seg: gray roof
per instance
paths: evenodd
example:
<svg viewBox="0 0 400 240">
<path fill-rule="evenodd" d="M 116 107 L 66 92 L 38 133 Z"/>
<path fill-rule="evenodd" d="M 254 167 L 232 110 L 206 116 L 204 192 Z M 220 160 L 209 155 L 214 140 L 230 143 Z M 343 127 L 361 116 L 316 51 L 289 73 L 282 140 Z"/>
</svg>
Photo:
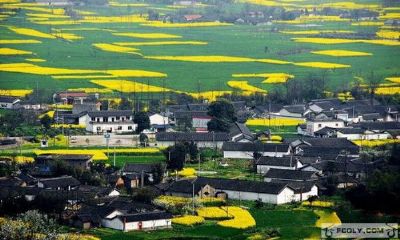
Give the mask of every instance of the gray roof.
<svg viewBox="0 0 400 240">
<path fill-rule="evenodd" d="M 293 157 L 289 156 L 283 157 L 274 157 L 262 156 L 257 160 L 256 165 L 276 166 L 285 167 L 292 167 L 296 166 L 298 161 L 299 161 L 299 157 Z"/>
<path fill-rule="evenodd" d="M 61 176 L 63 177 L 50 178 L 44 179 L 40 179 L 39 182 L 41 182 L 44 186 L 46 188 L 59 188 L 57 187 L 63 188 L 71 186 L 79 186 L 80 184 L 80 182 L 76 179 L 71 176 Z"/>
<path fill-rule="evenodd" d="M 279 143 L 261 143 L 241 142 L 225 142 L 222 147 L 222 150 L 227 151 L 241 151 L 252 152 L 256 151 L 261 152 L 288 152 L 289 148 L 289 144 Z"/>
<path fill-rule="evenodd" d="M 242 134 L 250 137 L 251 138 L 253 137 L 252 133 L 246 125 L 242 123 L 234 122 L 236 123 L 232 124 L 229 130 L 229 134 L 231 137 L 235 136 L 239 134 Z"/>
<path fill-rule="evenodd" d="M 341 129 L 336 129 L 338 130 L 336 131 L 344 134 L 362 134 L 366 131 L 364 129 L 358 128 L 339 128 Z"/>
<path fill-rule="evenodd" d="M 156 133 L 156 141 L 175 141 L 173 142 L 186 141 L 190 142 L 192 141 L 196 142 L 205 141 L 210 141 L 208 142 L 217 141 L 228 141 L 230 136 L 226 133 L 214 132 L 216 133 L 210 132 L 203 133 L 201 132 L 159 132 L 161 133 Z"/>
<path fill-rule="evenodd" d="M 100 111 L 88 112 L 86 113 L 90 116 L 88 117 L 103 117 L 122 116 L 132 116 L 133 114 L 134 113 L 130 110 L 110 110 L 106 111 Z"/>
<path fill-rule="evenodd" d="M 175 112 L 174 113 L 174 117 L 177 119 L 189 118 L 200 117 L 206 117 L 211 118 L 211 116 L 209 116 L 207 111 L 177 111 Z"/>
<path fill-rule="evenodd" d="M 283 107 L 285 110 L 291 113 L 294 113 L 303 114 L 305 110 L 305 105 L 303 104 L 299 104 L 295 105 L 287 105 Z"/>
<path fill-rule="evenodd" d="M 368 130 L 393 130 L 400 129 L 400 122 L 359 122 L 361 123 L 353 124 L 354 127 L 359 127 Z"/>
<path fill-rule="evenodd" d="M 302 180 L 300 181 L 314 180 L 316 177 L 316 172 L 308 171 L 297 170 L 281 169 L 272 168 L 263 176 L 266 178 L 276 179 L 289 180 Z"/>
<path fill-rule="evenodd" d="M 146 173 L 150 173 L 154 171 L 157 164 L 136 163 L 126 163 L 123 168 L 122 171 L 123 172 L 130 172 L 141 173 L 142 171 Z"/>
<path fill-rule="evenodd" d="M 9 96 L 0 96 L 0 102 L 7 103 L 13 103 L 18 100 L 18 98 Z"/>
</svg>

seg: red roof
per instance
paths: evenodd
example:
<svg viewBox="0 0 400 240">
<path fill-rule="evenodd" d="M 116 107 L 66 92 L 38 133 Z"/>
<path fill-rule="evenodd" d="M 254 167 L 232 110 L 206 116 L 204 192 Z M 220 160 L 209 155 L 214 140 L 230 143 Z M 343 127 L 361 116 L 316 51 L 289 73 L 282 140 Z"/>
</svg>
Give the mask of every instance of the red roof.
<svg viewBox="0 0 400 240">
<path fill-rule="evenodd" d="M 202 17 L 202 15 L 196 14 L 192 15 L 184 15 L 184 16 L 187 21 L 191 21 L 196 20 Z"/>
</svg>

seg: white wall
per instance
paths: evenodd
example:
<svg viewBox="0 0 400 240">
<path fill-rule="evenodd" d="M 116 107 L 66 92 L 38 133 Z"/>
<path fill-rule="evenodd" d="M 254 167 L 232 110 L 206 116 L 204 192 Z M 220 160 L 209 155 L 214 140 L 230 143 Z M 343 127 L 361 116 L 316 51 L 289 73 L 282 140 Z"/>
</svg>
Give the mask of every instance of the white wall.
<svg viewBox="0 0 400 240">
<path fill-rule="evenodd" d="M 125 133 L 132 132 L 136 130 L 137 124 L 127 122 L 101 123 L 91 122 L 86 125 L 86 130 L 93 133 L 96 133 L 101 132 L 99 133 L 110 131 L 114 133 Z M 121 127 L 121 129 L 117 128 Z M 128 128 L 131 127 L 131 129 Z"/>
<path fill-rule="evenodd" d="M 344 134 L 340 132 L 337 132 L 337 138 L 345 138 L 349 140 L 356 140 L 361 139 L 361 136 L 363 135 L 359 134 Z"/>
<path fill-rule="evenodd" d="M 222 191 L 228 194 L 228 199 L 245 200 L 256 200 L 261 199 L 261 201 L 266 203 L 277 204 L 277 195 L 272 194 L 260 193 L 247 192 L 243 192 L 228 190 L 216 189 L 216 191 Z"/>
<path fill-rule="evenodd" d="M 257 165 L 257 173 L 263 174 L 267 172 L 268 170 L 272 168 L 277 169 L 282 169 L 295 170 L 296 168 L 298 169 L 302 167 L 303 165 L 299 162 L 297 162 L 297 166 L 288 167 L 284 166 L 278 166 L 262 165 Z"/>
<path fill-rule="evenodd" d="M 154 114 L 149 117 L 150 121 L 150 125 L 162 125 L 169 124 L 169 118 L 167 117 L 165 117 L 159 114 Z"/>
<path fill-rule="evenodd" d="M 241 159 L 253 159 L 253 152 L 232 151 L 224 151 L 224 158 Z M 282 156 L 287 155 L 290 153 L 289 150 L 286 152 L 264 152 L 263 151 L 262 156 L 277 157 L 284 157 Z"/>
<path fill-rule="evenodd" d="M 139 228 L 139 222 L 126 222 L 125 225 L 125 230 L 124 227 L 124 223 L 119 218 L 116 218 L 112 219 L 102 219 L 100 224 L 104 227 L 110 228 L 123 231 L 123 230 L 127 231 L 138 230 Z M 142 230 L 143 229 L 166 228 L 171 226 L 171 219 L 161 219 L 157 220 L 141 221 L 142 226 Z"/>
<path fill-rule="evenodd" d="M 343 128 L 344 126 L 344 122 L 342 121 L 328 121 L 330 122 L 322 121 L 307 121 L 306 126 L 307 126 L 306 130 L 308 134 L 313 135 L 314 135 L 314 131 L 315 132 L 326 127 L 335 128 Z"/>
<path fill-rule="evenodd" d="M 205 142 L 201 141 L 202 142 L 194 142 L 196 143 L 198 148 L 213 148 L 218 147 L 216 148 L 221 149 L 223 144 L 223 142 L 222 141 L 208 142 L 209 141 Z M 157 146 L 160 147 L 166 147 L 175 145 L 177 143 L 174 141 L 157 141 Z"/>
</svg>

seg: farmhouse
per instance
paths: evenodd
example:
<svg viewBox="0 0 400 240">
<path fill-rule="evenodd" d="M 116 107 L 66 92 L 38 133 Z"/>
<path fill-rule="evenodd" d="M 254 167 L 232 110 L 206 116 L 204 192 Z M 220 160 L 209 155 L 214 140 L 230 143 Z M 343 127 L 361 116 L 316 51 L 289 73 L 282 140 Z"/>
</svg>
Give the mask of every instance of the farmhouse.
<svg viewBox="0 0 400 240">
<path fill-rule="evenodd" d="M 53 99 L 54 99 L 63 103 L 64 104 L 72 104 L 75 102 L 82 102 L 87 99 L 88 99 L 89 95 L 86 93 L 82 91 L 61 91 L 63 92 L 58 92 L 53 95 Z"/>
<path fill-rule="evenodd" d="M 169 118 L 158 113 L 154 113 L 149 116 L 150 124 L 151 128 L 158 129 L 156 130 L 163 129 L 165 129 L 164 130 L 169 127 L 169 122 L 170 124 Z"/>
<path fill-rule="evenodd" d="M 250 142 L 254 140 L 254 136 L 245 124 L 235 122 L 230 128 L 229 131 L 230 141 L 237 142 Z"/>
<path fill-rule="evenodd" d="M 302 117 L 305 110 L 305 105 L 301 104 L 297 104 L 299 105 L 288 105 L 283 107 L 278 113 L 278 115 L 282 116 L 287 117 L 301 118 Z"/>
<path fill-rule="evenodd" d="M 341 128 L 345 127 L 344 122 L 343 120 L 337 119 L 328 119 L 326 120 L 307 120 L 306 125 L 306 131 L 307 135 L 314 136 L 316 132 L 322 129 L 327 127 L 332 128 Z"/>
<path fill-rule="evenodd" d="M 309 197 L 318 195 L 318 187 L 314 184 L 305 184 L 299 188 L 299 185 L 292 185 L 289 183 L 279 183 L 261 182 L 242 180 L 198 177 L 196 180 L 181 180 L 173 183 L 166 189 L 166 194 L 171 195 L 188 197 L 192 197 L 194 191 L 195 196 L 204 197 L 222 197 L 239 200 L 261 200 L 262 202 L 274 204 L 282 204 L 294 201 L 299 201 L 302 199 L 306 199 Z"/>
<path fill-rule="evenodd" d="M 352 142 L 344 138 L 308 138 L 303 140 L 297 140 L 292 142 L 291 145 L 294 150 L 294 154 L 303 156 L 304 157 L 319 157 L 323 159 L 335 159 L 339 155 L 344 154 L 346 151 L 349 157 L 359 157 L 359 147 Z"/>
<path fill-rule="evenodd" d="M 15 109 L 19 108 L 20 99 L 19 99 L 15 97 L 4 96 L 0 96 L 0 109 Z"/>
<path fill-rule="evenodd" d="M 216 148 L 220 149 L 222 147 L 223 143 L 229 140 L 229 136 L 227 133 L 209 132 L 164 132 L 160 133 L 156 133 L 156 139 L 158 147 L 166 147 L 174 145 L 178 142 L 192 142 L 196 143 L 198 148 Z"/>
<path fill-rule="evenodd" d="M 288 169 L 282 169 L 272 168 L 264 174 L 264 181 L 267 182 L 278 182 L 282 181 L 299 182 L 303 182 L 316 181 L 318 178 L 317 173 L 312 171 L 308 171 Z"/>
<path fill-rule="evenodd" d="M 284 169 L 293 170 L 301 168 L 303 165 L 299 157 L 289 156 L 285 156 L 280 158 L 276 157 L 261 156 L 256 162 L 255 165 L 256 165 L 257 173 L 263 174 L 267 172 L 269 170 L 273 168 L 280 169 Z"/>
<path fill-rule="evenodd" d="M 119 111 L 100 111 L 88 112 L 79 118 L 79 124 L 86 126 L 86 130 L 93 133 L 99 134 L 107 132 L 112 133 L 129 133 L 135 131 L 137 126 L 133 121 L 132 111 L 128 110 L 121 110 Z"/>
<path fill-rule="evenodd" d="M 241 159 L 253 159 L 254 152 L 257 152 L 261 154 L 261 156 L 280 157 L 290 154 L 290 148 L 289 144 L 271 143 L 263 143 L 241 142 L 225 142 L 222 147 L 223 152 L 224 154 L 224 158 Z"/>
<path fill-rule="evenodd" d="M 140 186 L 144 186 L 146 182 L 147 183 L 153 183 L 155 180 L 155 174 L 157 170 L 157 164 L 134 163 L 133 163 L 126 163 L 121 171 L 123 180 L 126 187 L 130 189 L 131 188 L 136 188 Z"/>
<path fill-rule="evenodd" d="M 89 169 L 92 161 L 92 155 L 71 154 L 44 154 L 37 156 L 35 159 L 35 163 L 38 164 L 48 165 L 53 162 L 59 160 L 63 161 L 70 165 L 74 167 L 77 167 L 85 169 Z"/>
<path fill-rule="evenodd" d="M 46 189 L 57 190 L 69 190 L 76 189 L 80 184 L 80 182 L 76 179 L 70 176 L 61 176 L 63 177 L 47 178 L 38 179 L 37 186 L 37 187 Z"/>
</svg>

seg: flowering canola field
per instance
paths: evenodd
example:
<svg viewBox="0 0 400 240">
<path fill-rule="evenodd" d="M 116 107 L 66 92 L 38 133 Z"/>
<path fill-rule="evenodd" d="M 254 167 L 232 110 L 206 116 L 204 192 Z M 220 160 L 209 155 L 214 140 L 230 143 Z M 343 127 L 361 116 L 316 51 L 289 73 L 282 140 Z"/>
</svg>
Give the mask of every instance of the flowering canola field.
<svg viewBox="0 0 400 240">
<path fill-rule="evenodd" d="M 253 126 L 297 126 L 298 124 L 302 124 L 306 122 L 303 120 L 291 118 L 272 118 L 270 119 L 266 118 L 264 119 L 249 119 L 246 121 L 246 125 Z"/>
<path fill-rule="evenodd" d="M 255 93 L 267 93 L 267 91 L 263 89 L 253 86 L 248 83 L 248 81 L 239 81 L 233 80 L 227 82 L 228 86 L 232 87 L 233 88 L 241 90 L 246 92 Z"/>
</svg>

